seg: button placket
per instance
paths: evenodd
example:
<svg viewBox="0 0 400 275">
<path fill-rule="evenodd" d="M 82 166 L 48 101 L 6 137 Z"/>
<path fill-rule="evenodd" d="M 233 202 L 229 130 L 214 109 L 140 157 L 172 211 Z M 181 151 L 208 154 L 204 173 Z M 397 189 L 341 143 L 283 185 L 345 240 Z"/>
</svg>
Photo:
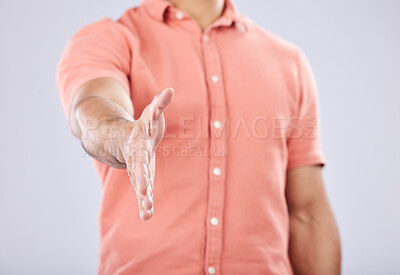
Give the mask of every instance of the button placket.
<svg viewBox="0 0 400 275">
<path fill-rule="evenodd" d="M 175 15 L 176 17 L 176 19 L 181 20 L 184 18 L 184 13 L 181 11 L 177 11 Z"/>
<path fill-rule="evenodd" d="M 219 274 L 219 270 L 222 245 L 222 221 L 224 205 L 225 179 L 226 154 L 216 154 L 216 147 L 223 149 L 226 145 L 226 138 L 224 134 L 218 134 L 210 129 L 210 136 L 209 169 L 210 173 L 209 182 L 209 190 L 207 208 L 207 227 L 206 254 L 204 266 L 206 274 Z M 209 97 L 210 114 L 211 114 L 209 126 L 219 130 L 222 126 L 221 121 L 225 121 L 227 116 L 225 93 L 222 78 L 222 74 L 220 60 L 217 48 L 215 44 L 215 39 L 211 40 L 207 34 L 203 34 L 203 40 L 202 47 L 207 85 Z"/>
<path fill-rule="evenodd" d="M 216 75 L 212 75 L 211 77 L 211 81 L 215 83 L 217 83 L 219 81 L 219 77 Z"/>
<path fill-rule="evenodd" d="M 213 172 L 214 175 L 216 176 L 220 176 L 222 172 L 220 168 L 218 167 L 214 167 Z"/>
<path fill-rule="evenodd" d="M 210 219 L 210 223 L 215 226 L 218 225 L 219 222 L 218 219 L 219 218 L 213 217 Z"/>
<path fill-rule="evenodd" d="M 216 271 L 215 267 L 211 266 L 209 266 L 208 269 L 208 273 L 211 274 L 215 274 L 216 272 Z"/>
</svg>

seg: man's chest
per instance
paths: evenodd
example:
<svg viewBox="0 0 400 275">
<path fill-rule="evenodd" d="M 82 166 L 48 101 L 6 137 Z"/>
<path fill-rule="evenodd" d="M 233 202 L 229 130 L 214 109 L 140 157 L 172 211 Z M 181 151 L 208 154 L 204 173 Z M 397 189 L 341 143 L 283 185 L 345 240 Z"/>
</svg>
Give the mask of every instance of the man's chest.
<svg viewBox="0 0 400 275">
<path fill-rule="evenodd" d="M 220 124 L 228 126 L 229 135 L 265 136 L 275 134 L 278 128 L 282 129 L 282 125 L 288 125 L 296 110 L 296 86 L 295 69 L 289 61 L 268 49 L 267 45 L 258 42 L 253 38 L 218 35 L 196 39 L 186 34 L 161 42 L 157 40 L 151 41 L 144 39 L 135 50 L 132 60 L 131 81 L 132 100 L 135 108 L 135 115 L 140 114 L 143 108 L 151 101 L 152 97 L 167 87 L 172 87 L 175 91 L 174 98 L 165 112 L 167 120 L 167 132 L 173 136 L 191 133 L 195 135 L 202 131 L 209 131 L 207 124 L 212 128 L 221 128 Z"/>
</svg>

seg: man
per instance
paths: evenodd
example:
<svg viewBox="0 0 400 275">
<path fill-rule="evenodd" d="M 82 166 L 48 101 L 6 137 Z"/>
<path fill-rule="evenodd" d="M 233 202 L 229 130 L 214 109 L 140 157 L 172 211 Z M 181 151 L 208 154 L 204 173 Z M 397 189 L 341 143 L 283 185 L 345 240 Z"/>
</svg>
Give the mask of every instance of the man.
<svg viewBox="0 0 400 275">
<path fill-rule="evenodd" d="M 68 43 L 57 70 L 57 81 L 63 105 L 71 130 L 94 160 L 104 191 L 99 218 L 101 242 L 99 274 L 340 274 L 340 247 L 337 229 L 323 186 L 321 169 L 326 163 L 321 147 L 318 130 L 318 102 L 316 86 L 307 59 L 298 48 L 261 28 L 248 18 L 239 14 L 231 0 L 143 0 L 141 5 L 128 10 L 116 21 L 105 18 L 82 28 Z"/>
</svg>

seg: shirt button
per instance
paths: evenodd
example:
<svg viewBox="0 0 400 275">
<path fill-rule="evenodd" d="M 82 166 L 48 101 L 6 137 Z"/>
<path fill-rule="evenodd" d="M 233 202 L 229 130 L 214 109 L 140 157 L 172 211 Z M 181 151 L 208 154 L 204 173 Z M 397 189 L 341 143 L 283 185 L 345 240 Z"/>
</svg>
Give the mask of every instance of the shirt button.
<svg viewBox="0 0 400 275">
<path fill-rule="evenodd" d="M 206 42 L 210 41 L 209 40 L 209 36 L 206 34 L 203 35 L 203 40 Z"/>
<path fill-rule="evenodd" d="M 215 274 L 216 272 L 216 271 L 215 267 L 211 266 L 209 266 L 208 269 L 208 273 L 211 274 Z"/>
<path fill-rule="evenodd" d="M 216 167 L 213 169 L 213 174 L 217 176 L 221 175 L 221 173 L 222 173 L 220 168 Z"/>
<path fill-rule="evenodd" d="M 176 17 L 179 21 L 180 20 L 184 18 L 184 15 L 182 11 L 177 11 L 176 13 Z"/>
<path fill-rule="evenodd" d="M 211 78 L 212 82 L 216 83 L 217 82 L 219 81 L 219 77 L 216 75 L 212 75 Z"/>
<path fill-rule="evenodd" d="M 213 122 L 213 125 L 215 129 L 220 129 L 222 125 L 220 121 L 217 120 Z"/>
<path fill-rule="evenodd" d="M 219 222 L 218 219 L 219 218 L 213 217 L 210 219 L 210 223 L 215 226 L 218 225 Z"/>
</svg>

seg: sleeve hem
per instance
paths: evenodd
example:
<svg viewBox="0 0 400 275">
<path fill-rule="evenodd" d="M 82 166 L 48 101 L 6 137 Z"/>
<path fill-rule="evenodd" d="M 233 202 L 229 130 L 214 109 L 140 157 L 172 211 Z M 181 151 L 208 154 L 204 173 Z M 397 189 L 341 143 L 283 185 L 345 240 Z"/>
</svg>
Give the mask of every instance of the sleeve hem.
<svg viewBox="0 0 400 275">
<path fill-rule="evenodd" d="M 321 153 L 311 153 L 303 155 L 293 158 L 289 161 L 288 162 L 287 169 L 291 169 L 296 168 L 303 166 L 314 165 L 321 165 L 321 168 L 326 166 L 327 162 L 327 161 L 323 154 Z"/>
<path fill-rule="evenodd" d="M 89 74 L 80 75 L 78 80 L 71 86 L 70 91 L 66 92 L 64 107 L 65 114 L 69 124 L 70 120 L 70 114 L 72 106 L 71 106 L 75 95 L 80 88 L 85 84 L 90 81 L 99 78 L 106 77 L 111 78 L 119 82 L 124 88 L 130 97 L 130 90 L 129 83 L 126 77 L 121 75 L 121 73 L 113 71 L 99 70 L 101 71 L 96 71 L 88 73 Z"/>
</svg>

